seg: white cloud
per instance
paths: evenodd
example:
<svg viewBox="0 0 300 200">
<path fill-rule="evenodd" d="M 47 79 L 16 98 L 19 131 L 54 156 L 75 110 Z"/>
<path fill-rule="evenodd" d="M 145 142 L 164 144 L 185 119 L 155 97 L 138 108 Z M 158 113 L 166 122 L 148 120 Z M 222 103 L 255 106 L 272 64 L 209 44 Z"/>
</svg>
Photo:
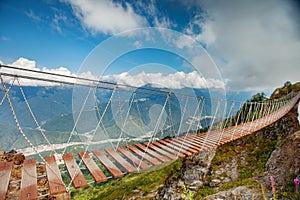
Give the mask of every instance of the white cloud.
<svg viewBox="0 0 300 200">
<path fill-rule="evenodd" d="M 121 74 L 113 75 L 102 76 L 102 80 L 116 82 L 120 84 L 131 85 L 131 86 L 140 87 L 150 83 L 153 87 L 166 88 L 174 89 L 191 88 L 211 88 L 222 89 L 224 88 L 224 84 L 222 81 L 214 79 L 206 79 L 199 74 L 195 71 L 188 73 L 181 72 L 177 72 L 172 74 L 164 75 L 160 73 L 149 73 L 141 72 L 135 75 L 132 75 L 127 72 Z"/>
<path fill-rule="evenodd" d="M 69 76 L 81 77 L 96 80 L 115 82 L 119 84 L 123 84 L 132 86 L 139 87 L 149 84 L 154 87 L 163 88 L 177 89 L 188 88 L 209 88 L 224 89 L 224 84 L 221 80 L 213 79 L 206 79 L 197 72 L 193 71 L 189 73 L 179 72 L 172 73 L 165 75 L 161 73 L 146 73 L 143 71 L 137 74 L 133 75 L 127 72 L 121 73 L 122 74 L 106 75 L 99 78 L 90 72 L 86 72 L 79 75 L 77 75 L 68 70 L 67 68 L 61 67 L 54 69 L 49 69 L 45 67 L 41 69 L 36 66 L 36 61 L 30 60 L 22 57 L 17 60 L 9 65 L 24 69 L 57 74 Z M 19 70 L 14 70 L 5 68 L 1 68 L 1 72 L 5 72 L 13 74 L 32 77 L 36 77 L 60 81 L 65 81 L 73 83 L 78 83 L 89 84 L 91 83 L 81 80 L 76 80 L 71 78 L 63 77 L 57 77 L 45 74 L 37 74 L 32 72 Z M 20 78 L 21 85 L 26 86 L 52 86 L 59 85 L 56 83 L 48 82 L 29 79 Z M 11 77 L 5 77 L 5 82 L 12 82 L 13 78 Z"/>
<path fill-rule="evenodd" d="M 42 21 L 40 17 L 37 15 L 31 10 L 27 11 L 25 13 L 28 17 L 37 22 L 41 22 Z"/>
<path fill-rule="evenodd" d="M 142 47 L 142 43 L 141 42 L 137 40 L 137 41 L 134 42 L 134 46 L 137 48 L 141 48 Z"/>
<path fill-rule="evenodd" d="M 157 18 L 159 17 L 155 16 L 153 21 L 154 25 L 154 27 L 163 28 L 168 28 L 172 26 L 172 24 L 170 20 L 168 19 L 170 18 L 165 17 Z"/>
<path fill-rule="evenodd" d="M 7 65 L 12 66 L 19 68 L 28 70 L 32 70 L 40 72 L 46 72 L 64 75 L 70 75 L 75 76 L 75 74 L 72 74 L 67 68 L 61 67 L 60 67 L 56 69 L 49 69 L 45 67 L 41 69 L 36 66 L 36 61 L 27 59 L 22 57 L 21 57 L 15 61 Z M 0 72 L 7 73 L 21 76 L 36 77 L 46 79 L 53 79 L 59 81 L 73 81 L 74 83 L 74 79 L 65 78 L 61 77 L 54 77 L 50 75 L 44 74 L 38 74 L 33 72 L 27 71 L 18 70 L 6 68 L 2 68 Z M 23 78 L 19 78 L 20 84 L 23 86 L 53 86 L 58 85 L 58 83 L 42 81 L 35 80 Z M 14 78 L 13 77 L 5 76 L 4 80 L 7 82 L 12 83 Z"/>
<path fill-rule="evenodd" d="M 147 22 L 145 18 L 135 13 L 132 7 L 129 3 L 126 3 L 124 7 L 119 3 L 108 0 L 95 1 L 73 0 L 67 0 L 71 5 L 74 13 L 80 20 L 83 26 L 85 27 L 93 33 L 115 34 L 129 29 L 141 27 L 147 25 Z"/>
<path fill-rule="evenodd" d="M 207 50 L 214 58 L 223 74 L 223 77 L 228 80 L 228 87 L 239 90 L 248 89 L 267 89 L 276 87 L 282 85 L 285 81 L 289 80 L 293 82 L 299 81 L 300 67 L 299 69 L 300 55 L 300 44 L 299 25 L 297 21 L 299 18 L 298 12 L 291 3 L 291 1 L 269 0 L 262 1 L 258 0 L 248 1 L 231 0 L 227 1 L 208 0 L 199 2 L 198 6 L 201 6 L 205 11 L 207 15 L 200 20 L 198 16 L 190 22 L 186 29 L 186 33 L 190 34 L 197 40 L 207 45 Z M 197 26 L 202 30 L 199 32 L 193 31 L 193 26 Z"/>
<path fill-rule="evenodd" d="M 184 47 L 191 48 L 195 45 L 194 39 L 193 41 L 191 38 L 187 38 L 187 37 L 183 35 L 179 35 L 181 36 L 176 40 L 176 45 L 179 49 L 183 49 Z"/>
</svg>

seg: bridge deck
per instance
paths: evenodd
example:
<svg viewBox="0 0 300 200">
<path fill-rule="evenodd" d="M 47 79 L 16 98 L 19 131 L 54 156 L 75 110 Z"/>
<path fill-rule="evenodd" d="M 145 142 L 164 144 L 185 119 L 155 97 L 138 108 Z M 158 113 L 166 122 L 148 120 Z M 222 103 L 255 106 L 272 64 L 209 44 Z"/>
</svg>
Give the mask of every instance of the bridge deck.
<svg viewBox="0 0 300 200">
<path fill-rule="evenodd" d="M 71 178 L 73 184 L 75 188 L 83 188 L 87 186 L 88 186 L 87 182 L 84 177 L 72 154 L 70 152 L 69 154 L 65 154 L 63 155 L 63 159 L 67 168 L 67 170 Z"/>
<path fill-rule="evenodd" d="M 50 194 L 54 195 L 67 192 L 66 191 L 66 188 L 64 184 L 63 183 L 60 171 L 56 162 L 54 155 L 50 156 L 47 156 L 44 158 L 47 163 L 46 167 L 48 182 L 49 182 Z"/>
<path fill-rule="evenodd" d="M 115 178 L 119 178 L 125 175 L 123 173 L 117 166 L 116 168 L 116 165 L 109 160 L 110 159 L 106 157 L 105 154 L 104 154 L 99 150 L 94 150 L 92 151 L 93 153 L 97 158 L 106 168 L 112 175 Z"/>
<path fill-rule="evenodd" d="M 215 140 L 211 140 L 208 134 L 197 134 L 192 138 L 202 143 L 213 147 L 213 146 L 216 147 L 217 145 L 216 141 Z"/>
<path fill-rule="evenodd" d="M 20 200 L 28 199 L 29 200 L 38 198 L 37 185 L 37 177 L 36 164 L 36 160 L 33 158 L 29 159 L 24 160 L 22 171 L 21 189 L 20 194 Z"/>
<path fill-rule="evenodd" d="M 9 184 L 9 182 L 11 174 L 13 163 L 14 162 L 0 162 L 0 200 L 4 200 L 5 199 Z"/>
<path fill-rule="evenodd" d="M 138 158 L 129 151 L 127 151 L 124 147 L 120 146 L 118 147 L 118 151 L 122 153 L 126 158 L 130 160 L 135 164 L 136 164 L 138 168 L 144 169 L 148 169 L 150 166 L 148 165 L 142 160 Z"/>
<path fill-rule="evenodd" d="M 130 173 L 137 172 L 138 170 L 122 157 L 115 151 L 114 150 L 110 148 L 106 148 L 105 151 L 119 163 L 124 169 Z"/>
<path fill-rule="evenodd" d="M 198 152 L 198 150 L 194 149 L 192 145 L 186 144 L 185 142 L 179 141 L 175 139 L 168 139 L 164 140 L 180 148 L 182 148 L 186 150 L 192 152 L 190 153 L 197 154 Z"/>
<path fill-rule="evenodd" d="M 193 141 L 191 141 L 186 138 L 185 139 L 183 138 L 177 138 L 176 141 L 181 142 L 183 142 L 187 145 L 191 145 L 191 147 L 199 152 L 199 151 L 203 150 L 204 146 L 202 145 L 200 145 Z"/>
<path fill-rule="evenodd" d="M 164 149 L 164 150 L 173 154 L 181 158 L 187 157 L 184 155 L 184 154 L 178 151 L 173 150 L 175 149 L 169 148 L 169 147 L 158 142 L 152 142 L 152 144 L 160 148 Z"/>
<path fill-rule="evenodd" d="M 147 146 L 148 144 L 148 147 L 152 149 L 152 150 L 157 152 L 164 156 L 165 156 L 172 160 L 176 160 L 177 158 L 176 153 L 175 155 L 168 152 L 150 143 L 147 142 L 143 143 Z"/>
<path fill-rule="evenodd" d="M 84 152 L 78 152 L 79 157 L 83 160 L 83 162 L 93 177 L 96 183 L 104 182 L 108 180 L 104 173 L 103 173 L 89 154 Z"/>
<path fill-rule="evenodd" d="M 133 146 L 129 145 L 126 147 L 138 155 L 142 158 L 146 160 L 152 164 L 153 165 L 159 165 L 162 163 L 156 159 L 157 158 L 152 157 L 145 152 L 144 152 Z"/>
<path fill-rule="evenodd" d="M 212 147 L 214 146 L 211 146 L 202 142 L 201 142 L 197 140 L 193 137 L 186 137 L 185 140 L 186 142 L 194 145 L 200 149 L 198 150 L 204 150 Z"/>
<path fill-rule="evenodd" d="M 180 147 L 178 147 L 175 145 L 169 142 L 167 142 L 164 140 L 158 140 L 157 142 L 161 143 L 161 144 L 165 145 L 170 148 L 182 153 L 188 156 L 192 156 L 194 154 Z"/>
<path fill-rule="evenodd" d="M 164 156 L 160 154 L 155 152 L 156 151 L 153 151 L 149 148 L 148 148 L 141 144 L 137 144 L 135 145 L 143 151 L 149 154 L 154 157 L 155 157 L 159 160 L 166 163 L 166 162 L 170 162 L 171 160 Z"/>
</svg>

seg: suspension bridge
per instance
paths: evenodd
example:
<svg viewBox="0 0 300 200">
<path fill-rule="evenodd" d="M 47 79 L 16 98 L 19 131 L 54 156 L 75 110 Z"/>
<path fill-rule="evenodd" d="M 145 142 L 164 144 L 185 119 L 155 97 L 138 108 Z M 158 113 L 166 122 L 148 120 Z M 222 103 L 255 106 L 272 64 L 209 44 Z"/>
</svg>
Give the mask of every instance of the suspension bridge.
<svg viewBox="0 0 300 200">
<path fill-rule="evenodd" d="M 84 188 L 90 184 L 107 182 L 108 180 L 122 177 L 128 173 L 133 173 L 148 169 L 152 167 L 171 162 L 179 158 L 195 155 L 202 151 L 222 145 L 257 131 L 275 122 L 287 114 L 299 101 L 300 93 L 290 93 L 282 98 L 260 102 L 238 102 L 217 99 L 214 107 L 210 104 L 213 108 L 211 114 L 204 113 L 205 105 L 210 100 L 197 95 L 191 114 L 185 114 L 189 95 L 181 94 L 184 100 L 183 113 L 175 130 L 170 102 L 174 95 L 171 90 L 157 90 L 149 88 L 138 89 L 130 86 L 75 76 L 57 74 L 1 65 L 0 69 L 1 89 L 5 92 L 0 105 L 6 101 L 17 128 L 20 134 L 35 153 L 38 158 L 26 158 L 21 166 L 15 166 L 13 162 L 0 162 L 0 199 L 6 199 L 9 186 L 14 183 L 19 184 L 19 199 L 36 199 L 51 196 L 67 194 L 71 188 Z M 105 106 L 99 111 L 97 104 L 94 109 L 98 117 L 95 126 L 84 143 L 85 149 L 76 153 L 67 151 L 67 146 L 61 151 L 63 164 L 59 163 L 58 153 L 33 111 L 21 84 L 22 80 L 43 82 L 54 85 L 70 85 L 88 88 L 86 96 L 83 100 L 81 106 L 76 115 L 73 129 L 70 133 L 66 142 L 68 146 L 75 132 L 90 97 L 94 90 L 98 89 L 111 91 Z M 165 99 L 161 105 L 161 110 L 156 117 L 157 121 L 153 124 L 153 129 L 146 141 L 144 137 L 128 143 L 128 136 L 126 128 L 130 117 L 131 109 L 138 103 L 137 94 L 157 95 Z M 44 156 L 24 130 L 15 111 L 10 91 L 13 86 L 18 87 L 29 113 L 45 143 L 51 148 L 51 155 Z M 121 122 L 119 135 L 109 141 L 111 146 L 101 149 L 89 148 L 93 138 L 99 129 L 103 129 L 102 133 L 109 136 L 103 120 L 113 102 L 113 98 L 118 99 L 117 113 Z M 49 189 L 45 192 L 40 192 L 38 188 L 38 181 L 42 176 L 47 178 Z M 119 92 L 133 92 L 130 100 L 126 102 L 127 107 L 122 107 Z M 21 179 L 11 181 L 12 172 L 15 167 L 21 167 L 22 171 Z M 46 173 L 38 176 L 36 167 L 42 163 L 46 168 Z M 160 126 L 163 117 L 163 112 L 167 112 L 168 126 Z M 94 181 L 88 181 L 82 171 L 84 167 L 92 177 Z M 172 133 L 166 137 L 160 138 L 157 133 L 166 130 Z M 69 181 L 64 180 L 62 174 L 69 176 Z M 205 120 L 210 123 L 206 125 L 201 124 L 201 120 Z M 137 131 L 148 132 L 142 128 Z M 140 123 L 144 122 L 140 116 Z M 198 131 L 204 127 L 205 131 Z M 183 116 L 188 116 L 185 121 Z M 134 112 L 138 115 L 142 113 Z"/>
</svg>

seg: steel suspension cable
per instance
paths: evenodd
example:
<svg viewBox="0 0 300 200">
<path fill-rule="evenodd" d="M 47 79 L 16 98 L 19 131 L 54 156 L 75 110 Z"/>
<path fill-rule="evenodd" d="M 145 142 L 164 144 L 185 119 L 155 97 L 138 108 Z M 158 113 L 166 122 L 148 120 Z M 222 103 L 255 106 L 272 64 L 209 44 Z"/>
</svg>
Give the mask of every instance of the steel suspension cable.
<svg viewBox="0 0 300 200">
<path fill-rule="evenodd" d="M 224 130 L 227 126 L 227 122 L 228 122 L 231 115 L 233 108 L 234 110 L 235 103 L 236 102 L 232 101 L 230 109 L 228 114 L 224 122 L 224 126 L 222 127 L 222 131 L 219 138 L 218 142 L 218 146 L 219 145 L 223 136 L 224 132 Z M 226 111 L 226 108 L 225 109 Z"/>
<path fill-rule="evenodd" d="M 142 158 L 144 158 L 144 156 L 149 148 L 150 142 L 151 144 L 154 140 L 154 139 L 156 136 L 159 126 L 161 122 L 161 119 L 164 112 L 165 108 L 167 104 L 168 98 L 170 98 L 170 93 L 168 93 L 167 97 L 164 103 L 163 107 L 157 120 L 154 128 L 153 131 L 152 137 L 151 137 L 149 142 L 148 142 L 146 146 L 146 150 L 145 150 L 143 155 Z"/>
<path fill-rule="evenodd" d="M 67 144 L 63 150 L 62 155 L 65 154 L 67 147 L 71 140 L 72 136 L 75 132 L 75 130 L 77 126 L 77 125 L 79 122 L 79 120 L 84 110 L 84 108 L 87 102 L 90 95 L 91 91 L 93 88 L 89 88 L 89 90 L 85 99 L 80 109 L 80 111 L 76 119 L 73 127 L 69 135 L 67 142 Z"/>
<path fill-rule="evenodd" d="M 133 101 L 135 98 L 136 93 L 133 93 L 133 96 L 130 102 L 130 104 L 126 114 L 124 122 L 122 126 L 121 132 L 117 143 L 117 147 L 115 148 L 118 148 L 120 143 L 120 140 L 124 132 L 125 132 L 126 135 L 126 131 L 124 131 L 125 127 L 127 123 L 128 118 L 129 116 Z M 125 138 L 126 142 L 127 142 L 127 141 Z"/>
<path fill-rule="evenodd" d="M 30 105 L 22 87 L 18 78 L 17 77 L 17 82 L 23 98 L 32 117 L 38 129 L 43 137 L 46 141 L 49 146 L 50 146 L 52 152 L 53 150 L 54 154 L 57 154 L 56 150 L 54 149 L 53 144 L 50 143 L 52 142 L 50 142 L 45 134 L 44 130 L 43 130 L 35 116 Z"/>
<path fill-rule="evenodd" d="M 14 83 L 16 79 L 16 78 L 15 76 L 11 84 L 10 85 L 10 86 L 7 90 L 8 94 L 11 88 L 12 88 Z M 0 103 L 0 106 L 3 106 L 1 105 L 5 102 L 4 101 L 6 98 L 5 93 Z"/>
<path fill-rule="evenodd" d="M 96 133 L 100 126 L 101 122 L 103 119 L 103 118 L 107 111 L 109 106 L 110 105 L 116 89 L 117 89 L 117 85 L 115 85 L 114 89 L 108 102 L 107 103 L 105 108 L 92 134 L 92 137 L 88 138 L 87 142 L 85 143 L 87 144 L 85 150 L 81 159 L 80 160 L 79 165 L 78 163 L 79 169 L 87 152 L 91 141 L 94 137 Z M 76 167 L 74 174 L 75 174 L 74 177 L 72 177 L 70 182 L 68 186 L 66 187 L 69 188 L 70 188 L 71 185 L 74 180 L 79 172 L 77 168 Z"/>
<path fill-rule="evenodd" d="M 108 138 L 110 145 L 111 143 L 111 147 L 115 149 L 113 150 L 116 150 L 111 140 L 111 137 L 109 135 L 108 131 L 107 131 L 105 126 L 104 125 L 103 121 L 102 119 L 100 126 L 101 124 L 102 129 L 103 127 L 104 135 Z M 96 105 L 96 109 L 99 119 L 101 116 L 98 105 Z M 97 98 L 95 92 L 93 92 L 94 101 L 97 102 Z"/>
<path fill-rule="evenodd" d="M 190 131 L 193 123 L 190 123 L 187 130 L 185 135 L 184 136 L 183 141 L 181 143 L 180 148 L 178 152 L 180 152 L 183 148 L 184 142 L 186 139 L 186 138 Z M 194 119 L 199 109 L 201 102 L 200 100 L 199 103 L 198 103 L 193 115 L 193 117 Z"/>
</svg>

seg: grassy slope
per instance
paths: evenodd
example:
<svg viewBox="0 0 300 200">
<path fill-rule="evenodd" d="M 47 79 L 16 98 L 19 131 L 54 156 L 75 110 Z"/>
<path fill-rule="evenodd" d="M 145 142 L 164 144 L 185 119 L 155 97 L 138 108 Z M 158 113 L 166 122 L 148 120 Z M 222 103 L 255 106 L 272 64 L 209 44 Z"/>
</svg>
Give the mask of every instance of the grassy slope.
<svg viewBox="0 0 300 200">
<path fill-rule="evenodd" d="M 114 180 L 109 181 L 109 182 L 102 185 L 94 185 L 93 187 L 89 187 L 85 189 L 73 190 L 71 194 L 73 199 L 104 199 L 108 200 L 115 199 L 127 199 L 137 194 L 133 193 L 133 190 L 137 190 L 141 191 L 143 196 L 145 196 L 150 192 L 154 190 L 165 182 L 166 178 L 170 176 L 177 176 L 178 172 L 182 165 L 182 161 L 183 160 L 179 159 L 167 165 L 154 168 L 151 168 L 151 171 L 147 171 L 139 173 L 129 174 L 122 178 Z"/>
<path fill-rule="evenodd" d="M 216 171 L 220 168 L 224 167 L 226 163 L 231 162 L 234 157 L 237 161 L 237 170 L 240 177 L 235 181 L 223 184 L 217 190 L 207 186 L 201 189 L 196 193 L 195 198 L 200 199 L 208 195 L 240 186 L 244 185 L 250 188 L 256 188 L 259 190 L 260 186 L 258 182 L 253 178 L 258 176 L 264 172 L 265 165 L 276 146 L 277 140 L 281 138 L 280 136 L 269 134 L 269 137 L 264 137 L 262 136 L 269 133 L 268 127 L 256 133 L 226 144 L 221 146 L 217 148 L 216 154 L 212 161 L 210 168 L 210 172 Z M 210 183 L 209 182 L 214 179 L 218 179 L 220 177 L 213 173 L 209 173 L 206 182 Z M 246 164 L 242 164 L 242 158 Z"/>
</svg>

